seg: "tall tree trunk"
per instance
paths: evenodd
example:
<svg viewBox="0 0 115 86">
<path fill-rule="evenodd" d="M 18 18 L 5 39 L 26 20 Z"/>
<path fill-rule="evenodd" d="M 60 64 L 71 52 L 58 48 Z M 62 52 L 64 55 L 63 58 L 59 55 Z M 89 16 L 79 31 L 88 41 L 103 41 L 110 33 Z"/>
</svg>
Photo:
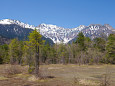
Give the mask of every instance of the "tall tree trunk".
<svg viewBox="0 0 115 86">
<path fill-rule="evenodd" d="M 39 77 L 39 46 L 36 46 L 36 50 L 35 59 L 35 71 L 36 77 Z"/>
</svg>

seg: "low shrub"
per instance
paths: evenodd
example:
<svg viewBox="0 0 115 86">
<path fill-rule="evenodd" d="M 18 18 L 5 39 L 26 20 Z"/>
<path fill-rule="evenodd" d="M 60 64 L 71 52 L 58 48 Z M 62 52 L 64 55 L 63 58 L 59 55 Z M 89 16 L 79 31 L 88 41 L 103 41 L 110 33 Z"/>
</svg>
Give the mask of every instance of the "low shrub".
<svg viewBox="0 0 115 86">
<path fill-rule="evenodd" d="M 11 75 L 18 74 L 22 73 L 22 68 L 18 65 L 8 65 L 10 66 L 6 66 L 4 70 L 4 73 L 7 75 Z"/>
</svg>

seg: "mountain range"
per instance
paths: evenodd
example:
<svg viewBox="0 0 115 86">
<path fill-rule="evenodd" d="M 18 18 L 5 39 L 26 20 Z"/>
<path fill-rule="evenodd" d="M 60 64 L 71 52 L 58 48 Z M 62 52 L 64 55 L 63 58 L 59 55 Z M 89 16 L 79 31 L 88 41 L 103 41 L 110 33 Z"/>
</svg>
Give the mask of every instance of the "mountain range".
<svg viewBox="0 0 115 86">
<path fill-rule="evenodd" d="M 41 38 L 53 44 L 54 43 L 69 43 L 74 40 L 76 40 L 77 36 L 79 32 L 83 32 L 83 34 L 87 37 L 91 37 L 89 38 L 93 39 L 97 37 L 102 37 L 100 36 L 105 35 L 107 36 L 112 33 L 115 32 L 115 29 L 111 26 L 108 24 L 100 25 L 102 24 L 90 24 L 89 26 L 81 25 L 79 27 L 73 28 L 65 28 L 54 25 L 49 24 L 45 24 L 43 23 L 38 26 L 34 27 L 36 26 L 32 25 L 26 24 L 17 20 L 7 19 L 2 19 L 4 20 L 0 20 L 0 35 L 5 37 L 8 38 L 12 39 L 13 38 L 17 38 L 21 40 L 23 39 L 27 39 L 27 37 L 31 31 L 32 31 L 36 28 L 40 33 L 43 37 Z"/>
</svg>

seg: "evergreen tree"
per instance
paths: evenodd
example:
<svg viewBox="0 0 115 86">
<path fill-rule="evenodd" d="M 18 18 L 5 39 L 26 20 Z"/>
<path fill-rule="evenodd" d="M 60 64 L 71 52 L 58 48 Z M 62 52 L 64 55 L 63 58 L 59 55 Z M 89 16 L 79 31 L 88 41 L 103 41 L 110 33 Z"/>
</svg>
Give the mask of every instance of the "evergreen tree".
<svg viewBox="0 0 115 86">
<path fill-rule="evenodd" d="M 106 41 L 102 38 L 95 38 L 94 41 L 94 47 L 98 49 L 100 50 L 98 51 L 104 52 L 105 51 L 105 47 Z"/>
<path fill-rule="evenodd" d="M 115 34 L 110 34 L 108 38 L 108 40 L 106 48 L 106 62 L 109 63 L 114 63 L 115 65 Z"/>
<path fill-rule="evenodd" d="M 40 46 L 41 61 L 41 62 L 45 63 L 48 58 L 49 50 L 50 52 L 51 46 L 48 44 L 44 45 L 46 44 Z"/>
<path fill-rule="evenodd" d="M 23 65 L 26 64 L 30 65 L 29 66 L 28 72 L 30 73 L 34 73 L 33 72 L 35 69 L 34 62 L 35 64 L 34 59 L 35 55 L 34 57 L 35 51 L 33 46 L 32 48 L 32 44 L 28 41 L 24 41 L 23 54 L 23 55 L 22 61 Z"/>
<path fill-rule="evenodd" d="M 23 48 L 24 46 L 23 41 L 19 41 L 18 44 L 18 54 L 19 52 L 18 57 L 18 64 L 22 64 L 22 60 L 23 52 Z"/>
<path fill-rule="evenodd" d="M 85 38 L 82 32 L 81 31 L 78 35 L 76 42 L 79 46 L 82 52 L 83 49 L 83 52 L 86 48 L 85 45 L 84 41 L 85 43 Z"/>
<path fill-rule="evenodd" d="M 2 52 L 1 52 L 3 55 L 3 63 L 9 63 L 9 59 L 8 52 L 8 46 L 9 45 L 5 44 L 3 45 L 2 46 Z"/>
<path fill-rule="evenodd" d="M 9 63 L 8 50 L 8 45 L 6 44 L 2 45 L 0 45 L 0 64 L 5 63 Z"/>
<path fill-rule="evenodd" d="M 88 48 L 92 46 L 92 42 L 90 38 L 89 37 L 85 37 L 85 39 L 84 43 L 87 49 Z"/>
<path fill-rule="evenodd" d="M 35 53 L 35 73 L 38 78 L 39 74 L 39 47 L 41 42 L 41 38 L 42 36 L 38 33 L 40 32 L 37 32 L 36 28 L 33 32 L 32 30 L 32 34 L 31 32 L 29 36 L 28 35 L 29 39 L 29 43 L 32 45 L 29 47 L 33 47 L 33 49 Z"/>
<path fill-rule="evenodd" d="M 18 51 L 19 47 L 18 39 L 12 39 L 10 44 L 9 45 L 9 50 L 10 62 L 11 64 L 18 63 L 17 60 L 18 62 L 19 53 L 19 49 Z"/>
</svg>

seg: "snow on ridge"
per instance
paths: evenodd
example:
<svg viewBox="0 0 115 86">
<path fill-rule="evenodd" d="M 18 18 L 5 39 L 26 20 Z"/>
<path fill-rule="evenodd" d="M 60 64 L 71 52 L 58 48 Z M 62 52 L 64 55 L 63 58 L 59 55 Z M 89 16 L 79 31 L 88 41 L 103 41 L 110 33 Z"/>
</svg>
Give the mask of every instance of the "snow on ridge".
<svg viewBox="0 0 115 86">
<path fill-rule="evenodd" d="M 0 20 L 0 24 L 10 24 L 12 23 L 8 20 L 10 19 L 3 19 L 5 20 Z"/>
<path fill-rule="evenodd" d="M 85 34 L 89 34 L 93 35 L 93 34 L 97 35 L 99 33 L 95 31 L 98 31 L 99 29 L 101 30 L 105 30 L 110 29 L 108 30 L 113 30 L 115 31 L 112 27 L 107 24 L 106 25 L 94 24 L 88 25 L 90 26 L 81 25 L 75 28 L 69 29 L 70 28 L 65 28 L 50 24 L 47 24 L 43 23 L 38 26 L 39 27 L 35 27 L 32 25 L 26 24 L 17 20 L 5 19 L 4 20 L 0 20 L 0 24 L 15 24 L 20 26 L 24 28 L 36 29 L 35 28 L 40 32 L 41 36 L 42 35 L 47 38 L 48 38 L 52 39 L 54 43 L 58 43 L 58 44 L 62 43 L 66 44 L 67 43 L 73 39 L 77 36 L 79 32 L 84 31 Z M 15 29 L 14 29 L 15 31 L 17 30 Z M 106 32 L 105 34 L 107 34 Z"/>
<path fill-rule="evenodd" d="M 73 39 L 78 35 L 78 33 L 82 31 L 85 35 L 87 34 L 91 35 L 89 34 L 94 35 L 92 34 L 97 35 L 99 33 L 98 30 L 102 31 L 101 34 L 103 31 L 104 29 L 108 28 L 109 30 L 110 26 L 107 27 L 107 24 L 106 27 L 104 25 L 96 24 L 92 24 L 88 26 L 82 25 L 79 26 L 75 28 L 70 29 L 66 28 L 59 27 L 55 25 L 48 24 L 44 24 L 44 23 L 40 25 L 39 25 L 38 29 L 39 29 L 41 34 L 44 36 L 44 35 L 53 40 L 54 43 L 58 43 L 58 44 L 62 43 L 66 44 L 67 43 Z"/>
<path fill-rule="evenodd" d="M 15 24 L 20 26 L 24 28 L 29 28 L 34 29 L 36 28 L 32 25 L 26 24 L 17 20 L 7 19 L 2 19 L 4 20 L 0 20 L 0 24 Z"/>
<path fill-rule="evenodd" d="M 87 26 L 81 25 L 79 27 L 71 29 L 67 28 L 59 27 L 55 25 L 47 24 L 41 23 L 43 24 L 41 24 L 37 27 L 40 31 L 40 34 L 44 35 L 42 36 L 47 36 L 49 38 L 53 40 L 53 42 L 58 44 L 62 43 L 66 44 L 67 43 L 72 39 L 78 35 L 74 34 L 77 33 L 86 27 Z"/>
</svg>

